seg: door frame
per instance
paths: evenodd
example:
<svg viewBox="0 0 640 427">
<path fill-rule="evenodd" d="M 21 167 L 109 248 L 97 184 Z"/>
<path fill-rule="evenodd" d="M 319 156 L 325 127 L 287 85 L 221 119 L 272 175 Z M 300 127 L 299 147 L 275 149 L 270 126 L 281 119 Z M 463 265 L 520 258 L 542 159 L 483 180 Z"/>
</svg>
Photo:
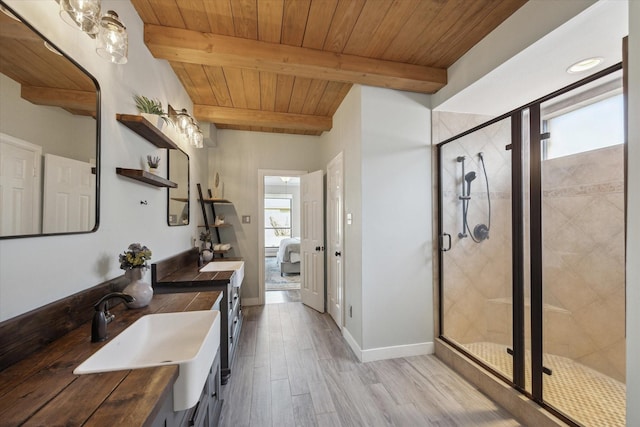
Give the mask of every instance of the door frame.
<svg viewBox="0 0 640 427">
<path fill-rule="evenodd" d="M 299 170 L 271 169 L 258 169 L 258 212 L 257 216 L 258 222 L 258 252 L 259 274 L 259 279 L 258 283 L 259 287 L 258 300 L 258 305 L 264 305 L 266 297 L 265 276 L 265 262 L 264 233 L 264 198 L 265 194 L 264 187 L 264 178 L 267 176 L 284 176 L 299 177 L 308 173 L 307 171 Z"/>
<path fill-rule="evenodd" d="M 332 188 L 329 187 L 331 182 L 330 175 L 330 171 L 334 169 L 339 161 L 342 184 L 339 191 L 342 202 L 341 210 L 337 221 L 341 222 L 341 228 L 342 232 L 339 237 L 339 244 L 342 253 L 341 286 L 339 290 L 340 294 L 338 297 L 341 302 L 338 314 L 339 322 L 334 318 L 339 329 L 342 330 L 345 324 L 344 293 L 344 265 L 345 261 L 344 240 L 344 155 L 341 150 L 327 165 L 326 183 L 327 187 L 325 196 L 326 202 L 326 210 L 325 219 L 326 225 L 325 230 L 326 236 L 326 260 L 327 264 L 326 269 L 327 273 L 326 282 L 326 302 L 327 312 L 333 317 L 329 304 L 331 303 L 331 298 L 329 291 L 333 289 L 332 282 L 334 275 L 332 259 L 336 255 L 331 253 L 334 249 L 330 245 L 332 238 L 331 234 L 337 225 L 333 223 L 333 218 L 329 211 L 332 206 Z"/>
</svg>

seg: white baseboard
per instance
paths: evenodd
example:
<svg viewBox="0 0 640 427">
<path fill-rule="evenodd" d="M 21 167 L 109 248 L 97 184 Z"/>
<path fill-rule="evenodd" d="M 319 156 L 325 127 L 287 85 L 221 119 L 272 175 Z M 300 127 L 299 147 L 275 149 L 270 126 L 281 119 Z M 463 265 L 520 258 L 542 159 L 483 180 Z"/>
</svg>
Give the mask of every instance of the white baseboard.
<svg viewBox="0 0 640 427">
<path fill-rule="evenodd" d="M 349 345 L 355 355 L 360 362 L 362 362 L 362 351 L 355 339 L 352 336 L 346 328 L 347 327 L 343 327 L 342 330 L 342 334 L 345 339 Z"/>
<path fill-rule="evenodd" d="M 386 347 L 364 350 L 361 349 L 356 341 L 345 327 L 343 328 L 341 333 L 360 362 L 370 362 L 380 360 L 414 356 L 420 355 L 433 354 L 435 350 L 433 342 L 429 342 L 413 344 Z"/>
<path fill-rule="evenodd" d="M 255 306 L 260 305 L 259 302 L 259 298 L 255 297 L 257 298 L 242 298 L 242 305 L 245 306 Z"/>
<path fill-rule="evenodd" d="M 386 347 L 364 350 L 362 352 L 362 362 L 367 362 L 404 357 L 433 354 L 435 350 L 433 342 L 427 342 L 421 343 Z"/>
</svg>

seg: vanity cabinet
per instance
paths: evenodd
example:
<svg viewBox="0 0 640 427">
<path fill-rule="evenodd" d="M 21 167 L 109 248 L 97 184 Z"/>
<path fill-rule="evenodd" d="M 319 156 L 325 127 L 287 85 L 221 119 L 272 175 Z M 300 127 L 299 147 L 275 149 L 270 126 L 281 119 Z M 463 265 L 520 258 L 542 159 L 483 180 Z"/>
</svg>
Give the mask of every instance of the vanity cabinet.
<svg viewBox="0 0 640 427">
<path fill-rule="evenodd" d="M 198 403 L 193 407 L 184 411 L 176 412 L 173 411 L 173 392 L 167 393 L 167 396 L 163 402 L 158 414 L 150 425 L 157 427 L 213 427 L 217 426 L 223 402 L 220 396 L 220 389 L 221 385 L 220 376 L 220 351 L 219 349 L 214 361 L 210 370 Z"/>
</svg>

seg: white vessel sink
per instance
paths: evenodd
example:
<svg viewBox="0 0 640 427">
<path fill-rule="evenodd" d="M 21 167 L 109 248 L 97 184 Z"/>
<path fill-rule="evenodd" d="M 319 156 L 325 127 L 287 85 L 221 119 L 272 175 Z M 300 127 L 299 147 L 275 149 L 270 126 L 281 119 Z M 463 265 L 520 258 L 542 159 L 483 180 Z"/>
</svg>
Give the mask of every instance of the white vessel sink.
<svg viewBox="0 0 640 427">
<path fill-rule="evenodd" d="M 76 368 L 73 374 L 86 374 L 161 366 L 175 364 L 179 365 L 179 374 L 173 388 L 174 396 L 173 411 L 180 411 L 193 407 L 197 402 L 200 396 L 220 343 L 220 312 L 215 310 L 152 314 L 141 317 Z"/>
<path fill-rule="evenodd" d="M 244 261 L 214 261 L 209 263 L 198 271 L 203 272 L 234 271 L 235 272 L 231 279 L 232 285 L 235 287 L 239 287 L 243 281 L 244 273 Z"/>
<path fill-rule="evenodd" d="M 244 268 L 244 261 L 212 261 L 200 269 L 200 272 L 207 272 L 230 271 L 237 271 Z"/>
</svg>

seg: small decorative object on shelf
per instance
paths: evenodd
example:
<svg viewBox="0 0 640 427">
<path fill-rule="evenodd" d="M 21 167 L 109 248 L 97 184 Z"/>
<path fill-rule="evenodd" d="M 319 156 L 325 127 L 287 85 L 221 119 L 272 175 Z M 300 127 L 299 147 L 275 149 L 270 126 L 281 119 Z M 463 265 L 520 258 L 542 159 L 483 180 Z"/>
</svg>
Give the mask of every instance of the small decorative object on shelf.
<svg viewBox="0 0 640 427">
<path fill-rule="evenodd" d="M 223 225 L 225 222 L 224 218 L 226 218 L 222 215 L 217 215 L 215 218 L 214 225 L 216 226 Z"/>
<path fill-rule="evenodd" d="M 207 262 L 211 261 L 214 257 L 214 253 L 212 249 L 211 235 L 209 230 L 205 230 L 200 233 L 201 248 L 200 253 L 203 262 Z"/>
<path fill-rule="evenodd" d="M 155 156 L 147 155 L 147 163 L 149 168 L 149 172 L 156 173 L 159 166 L 160 161 L 160 157 L 159 156 Z"/>
<path fill-rule="evenodd" d="M 216 172 L 214 182 L 214 191 L 213 198 L 216 199 L 220 197 L 219 193 L 220 179 L 218 172 Z"/>
<path fill-rule="evenodd" d="M 171 123 L 167 113 L 164 110 L 161 103 L 158 99 L 150 99 L 145 96 L 135 94 L 133 98 L 136 104 L 136 107 L 141 114 L 145 118 L 156 127 L 159 129 Z"/>
<path fill-rule="evenodd" d="M 147 261 L 151 259 L 152 252 L 147 247 L 137 243 L 133 243 L 128 246 L 128 249 L 119 255 L 120 268 L 125 270 L 125 275 L 131 282 L 124 288 L 123 292 L 134 297 L 136 300 L 130 303 L 124 303 L 130 308 L 139 308 L 147 306 L 153 297 L 153 289 L 150 283 L 142 281 L 148 267 Z"/>
</svg>

